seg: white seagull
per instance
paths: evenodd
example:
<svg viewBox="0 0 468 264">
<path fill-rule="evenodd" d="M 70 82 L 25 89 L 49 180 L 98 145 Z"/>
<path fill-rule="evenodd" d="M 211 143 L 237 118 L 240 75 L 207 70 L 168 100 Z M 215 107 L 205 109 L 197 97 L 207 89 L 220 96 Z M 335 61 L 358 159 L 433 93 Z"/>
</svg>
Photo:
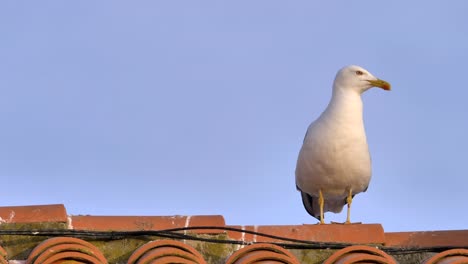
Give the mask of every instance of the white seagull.
<svg viewBox="0 0 468 264">
<path fill-rule="evenodd" d="M 363 119 L 363 106 L 361 94 L 372 87 L 379 87 L 385 90 L 391 90 L 390 84 L 373 76 L 371 73 L 359 66 L 351 65 L 339 70 L 334 80 L 332 97 L 325 111 L 308 128 L 299 154 L 295 173 L 297 189 L 301 192 L 302 200 L 305 208 L 308 213 L 319 220 L 322 225 L 324 221 L 324 212 L 331 212 L 338 213 L 342 211 L 344 205 L 348 204 L 347 219 L 345 223 L 350 223 L 350 209 L 353 196 L 367 190 L 371 177 L 371 160 L 367 143 Z"/>
</svg>

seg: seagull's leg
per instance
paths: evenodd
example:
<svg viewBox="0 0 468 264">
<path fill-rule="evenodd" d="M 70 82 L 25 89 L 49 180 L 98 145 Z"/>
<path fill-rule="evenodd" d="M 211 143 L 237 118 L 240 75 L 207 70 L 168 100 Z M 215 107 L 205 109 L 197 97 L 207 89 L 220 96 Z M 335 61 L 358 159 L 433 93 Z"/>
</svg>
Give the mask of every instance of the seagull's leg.
<svg viewBox="0 0 468 264">
<path fill-rule="evenodd" d="M 350 214 L 352 199 L 353 198 L 352 195 L 352 189 L 350 189 L 346 200 L 347 202 L 347 219 L 345 223 L 346 224 L 348 224 L 352 223 L 350 221 Z"/>
<path fill-rule="evenodd" d="M 320 224 L 324 224 L 324 199 L 323 194 L 321 188 L 319 191 L 319 199 L 320 215 Z"/>
</svg>

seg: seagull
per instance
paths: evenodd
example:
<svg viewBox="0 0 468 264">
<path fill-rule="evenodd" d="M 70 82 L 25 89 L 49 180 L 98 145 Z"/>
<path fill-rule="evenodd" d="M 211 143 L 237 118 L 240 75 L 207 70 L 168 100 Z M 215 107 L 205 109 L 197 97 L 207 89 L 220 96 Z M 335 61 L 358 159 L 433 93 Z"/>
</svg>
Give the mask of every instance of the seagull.
<svg viewBox="0 0 468 264">
<path fill-rule="evenodd" d="M 387 91 L 391 90 L 391 85 L 387 82 L 377 78 L 362 67 L 354 65 L 350 65 L 339 70 L 334 80 L 332 96 L 328 106 L 318 118 L 309 125 L 298 158 L 295 173 L 297 190 L 300 191 L 304 207 L 309 214 L 320 220 L 320 224 L 324 224 L 324 212 L 332 212 L 337 213 L 341 212 L 345 204 L 347 204 L 347 218 L 345 224 L 350 224 L 350 210 L 353 196 L 367 190 L 371 177 L 371 160 L 364 127 L 363 116 L 363 103 L 360 95 L 372 87 L 379 87 Z"/>
</svg>

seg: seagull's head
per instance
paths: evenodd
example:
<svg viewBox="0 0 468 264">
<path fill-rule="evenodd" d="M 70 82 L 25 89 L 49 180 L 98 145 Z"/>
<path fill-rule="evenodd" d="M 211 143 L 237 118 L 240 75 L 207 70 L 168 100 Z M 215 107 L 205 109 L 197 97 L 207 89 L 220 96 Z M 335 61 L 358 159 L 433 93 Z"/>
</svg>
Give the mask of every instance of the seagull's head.
<svg viewBox="0 0 468 264">
<path fill-rule="evenodd" d="M 383 80 L 377 78 L 365 69 L 359 66 L 354 65 L 350 65 L 345 67 L 338 71 L 337 75 L 336 75 L 334 84 L 335 88 L 339 87 L 343 89 L 351 89 L 361 94 L 362 93 L 373 87 L 378 87 L 388 91 L 391 90 L 391 85 L 387 82 Z"/>
</svg>

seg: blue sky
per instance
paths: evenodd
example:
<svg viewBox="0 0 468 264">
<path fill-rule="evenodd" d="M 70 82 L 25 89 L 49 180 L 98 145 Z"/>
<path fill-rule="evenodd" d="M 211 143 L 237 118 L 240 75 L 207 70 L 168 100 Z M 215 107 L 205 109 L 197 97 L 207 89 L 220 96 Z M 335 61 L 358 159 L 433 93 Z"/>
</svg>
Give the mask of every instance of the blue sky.
<svg viewBox="0 0 468 264">
<path fill-rule="evenodd" d="M 2 184 L 0 206 L 63 203 L 70 214 L 113 215 L 175 215 L 221 214 L 232 225 L 270 225 L 316 223 L 304 210 L 294 182 L 295 162 L 307 127 L 324 109 L 330 98 L 332 81 L 338 68 L 351 64 L 361 65 L 377 76 L 392 83 L 393 91 L 371 90 L 363 95 L 366 129 L 373 162 L 373 176 L 368 192 L 355 196 L 351 219 L 365 223 L 381 223 L 386 231 L 465 229 L 468 222 L 467 204 L 468 92 L 466 80 L 468 55 L 468 3 L 464 1 L 394 1 L 387 3 L 372 1 L 294 1 L 259 1 L 98 1 L 9 1 L 0 3 L 0 177 Z M 326 221 L 345 221 L 346 212 L 339 214 L 326 214 Z"/>
</svg>

